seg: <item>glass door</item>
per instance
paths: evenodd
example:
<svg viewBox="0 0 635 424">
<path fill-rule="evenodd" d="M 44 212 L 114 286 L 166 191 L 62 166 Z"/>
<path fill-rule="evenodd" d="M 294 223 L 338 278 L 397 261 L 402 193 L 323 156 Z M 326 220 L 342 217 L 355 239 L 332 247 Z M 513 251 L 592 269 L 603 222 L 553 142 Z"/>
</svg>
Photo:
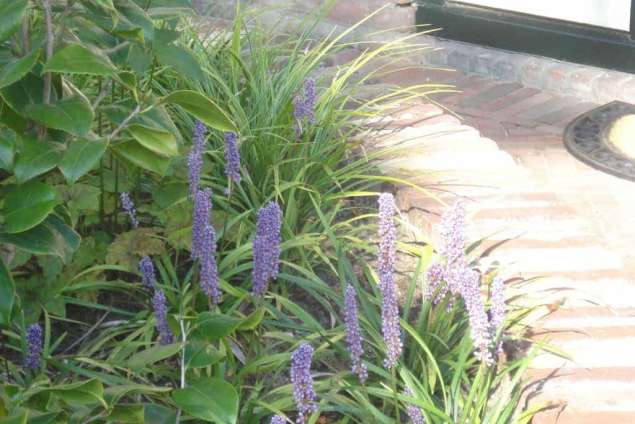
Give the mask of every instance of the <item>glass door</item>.
<svg viewBox="0 0 635 424">
<path fill-rule="evenodd" d="M 460 2 L 537 16 L 591 25 L 629 32 L 630 26 L 631 0 L 509 0 L 460 0 Z"/>
</svg>

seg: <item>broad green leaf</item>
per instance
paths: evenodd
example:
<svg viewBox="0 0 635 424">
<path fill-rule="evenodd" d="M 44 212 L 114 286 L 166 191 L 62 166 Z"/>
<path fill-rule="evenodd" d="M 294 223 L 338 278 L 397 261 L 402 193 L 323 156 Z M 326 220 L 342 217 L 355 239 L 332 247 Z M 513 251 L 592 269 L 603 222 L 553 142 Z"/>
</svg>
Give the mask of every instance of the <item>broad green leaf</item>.
<svg viewBox="0 0 635 424">
<path fill-rule="evenodd" d="M 144 127 L 148 129 L 154 130 L 160 133 L 167 132 L 171 134 L 176 143 L 180 138 L 180 134 L 166 110 L 164 106 L 160 105 L 156 105 L 149 110 L 141 114 L 134 116 L 128 123 L 126 127 L 128 129 L 135 125 Z M 125 101 L 102 108 L 107 117 L 114 125 L 118 126 L 122 124 L 124 120 L 128 118 L 134 108 L 134 104 L 130 101 Z M 172 146 L 169 150 L 176 150 L 176 146 Z M 168 144 L 174 143 L 171 140 Z"/>
<path fill-rule="evenodd" d="M 152 193 L 153 199 L 159 208 L 165 209 L 175 205 L 187 199 L 188 195 L 188 184 L 173 182 L 155 188 Z"/>
<path fill-rule="evenodd" d="M 71 405 L 88 405 L 98 403 L 104 406 L 107 406 L 103 398 L 104 390 L 102 383 L 98 379 L 95 378 L 65 385 L 59 385 L 55 386 L 49 390 L 56 396 Z"/>
<path fill-rule="evenodd" d="M 200 64 L 191 52 L 179 46 L 173 44 L 169 44 L 160 47 L 154 51 L 159 62 L 164 65 L 172 67 L 181 75 L 188 79 L 199 81 L 205 77 Z"/>
<path fill-rule="evenodd" d="M 73 183 L 92 169 L 97 164 L 107 148 L 108 143 L 104 140 L 97 140 L 79 139 L 72 142 L 65 153 L 58 166 L 68 182 Z"/>
<path fill-rule="evenodd" d="M 35 49 L 24 57 L 15 59 L 5 65 L 0 72 L 0 88 L 8 86 L 14 83 L 25 76 L 35 65 L 39 57 L 40 49 Z"/>
<path fill-rule="evenodd" d="M 0 102 L 0 121 L 4 124 L 9 128 L 19 134 L 24 133 L 27 129 L 28 120 L 20 115 L 10 107 L 2 102 Z"/>
<path fill-rule="evenodd" d="M 125 72 L 120 72 L 118 73 L 117 78 L 124 86 L 130 90 L 135 90 L 137 85 L 137 78 L 135 74 L 135 73 L 128 71 L 123 71 Z"/>
<path fill-rule="evenodd" d="M 113 147 L 114 152 L 123 158 L 135 165 L 145 169 L 156 173 L 163 176 L 169 167 L 170 160 L 147 149 L 134 140 L 131 140 L 120 143 Z"/>
<path fill-rule="evenodd" d="M 191 114 L 209 126 L 221 131 L 236 131 L 235 126 L 225 111 L 224 111 L 213 101 L 206 96 L 195 91 L 187 90 L 180 90 L 172 93 L 162 99 L 161 102 L 179 105 Z"/>
<path fill-rule="evenodd" d="M 209 342 L 213 342 L 221 339 L 231 334 L 239 327 L 241 320 L 227 315 L 209 312 L 205 312 L 198 315 L 197 322 L 197 327 L 195 333 L 196 337 L 201 340 L 205 340 Z"/>
<path fill-rule="evenodd" d="M 264 317 L 265 312 L 265 308 L 261 307 L 253 312 L 243 320 L 241 322 L 238 328 L 238 330 L 246 331 L 255 329 L 260 323 Z"/>
<path fill-rule="evenodd" d="M 76 136 L 84 136 L 90 131 L 94 115 L 91 105 L 81 96 L 73 96 L 53 103 L 45 104 L 32 104 L 25 107 L 25 112 L 28 117 L 41 124 L 47 127 L 64 131 Z"/>
<path fill-rule="evenodd" d="M 119 405 L 115 406 L 110 414 L 106 418 L 106 422 L 125 423 L 137 423 L 142 424 L 145 422 L 144 418 L 145 414 L 145 410 L 143 405 L 137 404 L 139 405 Z"/>
<path fill-rule="evenodd" d="M 145 404 L 145 424 L 174 424 L 176 421 L 176 411 L 173 409 L 165 407 L 161 405 L 155 404 Z"/>
<path fill-rule="evenodd" d="M 134 1 L 128 0 L 117 3 L 117 8 L 123 18 L 133 25 L 142 29 L 143 31 L 143 36 L 145 41 L 152 41 L 154 37 L 154 23 L 145 11 L 134 2 Z"/>
<path fill-rule="evenodd" d="M 191 340 L 187 345 L 185 353 L 185 361 L 187 368 L 200 368 L 209 366 L 215 364 L 225 357 L 226 355 L 211 344 L 200 340 Z"/>
<path fill-rule="evenodd" d="M 218 424 L 232 424 L 236 423 L 237 419 L 239 399 L 236 391 L 232 385 L 225 381 L 217 378 L 200 378 L 196 380 L 188 382 L 187 388 L 175 390 L 171 397 L 177 405 L 191 416 L 210 422 L 214 422 Z"/>
<path fill-rule="evenodd" d="M 159 49 L 177 40 L 180 36 L 181 32 L 172 29 L 164 28 L 155 30 L 155 37 L 154 48 Z"/>
<path fill-rule="evenodd" d="M 40 104 L 43 100 L 43 82 L 42 78 L 36 76 L 29 72 L 25 77 L 11 85 L 0 89 L 0 93 L 3 99 L 10 107 L 12 109 L 19 114 L 24 114 L 26 106 L 33 104 Z M 56 101 L 55 89 L 52 92 L 51 101 Z"/>
<path fill-rule="evenodd" d="M 3 41 L 13 34 L 19 26 L 23 16 L 27 8 L 28 2 L 27 0 L 2 0 L 0 3 L 0 41 Z"/>
<path fill-rule="evenodd" d="M 178 155 L 178 147 L 176 139 L 170 132 L 146 127 L 141 125 L 131 125 L 127 129 L 133 137 L 142 145 L 148 149 L 160 155 L 168 157 Z"/>
<path fill-rule="evenodd" d="M 11 417 L 2 419 L 0 419 L 0 424 L 27 424 L 28 415 L 28 411 L 24 410 L 23 410 L 15 414 Z"/>
<path fill-rule="evenodd" d="M 57 51 L 49 61 L 45 65 L 43 72 L 51 72 L 77 74 L 82 74 L 106 76 L 113 76 L 117 71 L 108 58 L 94 52 L 79 44 L 71 44 Z"/>
<path fill-rule="evenodd" d="M 69 422 L 69 419 L 67 413 L 63 411 L 59 412 L 55 412 L 47 413 L 40 415 L 36 417 L 29 417 L 29 424 L 65 424 Z"/>
<path fill-rule="evenodd" d="M 33 181 L 20 186 L 14 186 L 9 189 L 5 196 L 3 210 L 2 210 L 5 220 L 5 224 L 4 231 L 8 233 L 20 233 L 34 227 L 43 221 L 58 203 L 58 200 L 55 193 L 48 185 L 37 181 Z"/>
<path fill-rule="evenodd" d="M 15 296 L 15 286 L 11 275 L 4 263 L 2 259 L 0 259 L 0 325 L 9 325 Z"/>
<path fill-rule="evenodd" d="M 11 171 L 13 167 L 14 158 L 15 154 L 16 138 L 15 132 L 9 129 L 2 129 L 0 132 L 0 168 Z"/>
<path fill-rule="evenodd" d="M 61 219 L 54 215 L 49 215 L 43 222 L 35 227 L 23 232 L 11 234 L 7 233 L 0 233 L 0 242 L 12 244 L 27 252 L 44 255 L 53 255 L 58 257 L 68 264 L 72 258 L 73 254 L 79 246 L 81 240 L 79 235 L 70 227 L 65 224 Z"/>
<path fill-rule="evenodd" d="M 135 43 L 129 51 L 128 56 L 128 63 L 133 71 L 138 75 L 143 75 L 149 68 L 153 60 L 153 56 L 140 45 Z"/>
<path fill-rule="evenodd" d="M 133 355 L 127 362 L 127 366 L 132 370 L 136 372 L 140 371 L 147 365 L 149 365 L 170 357 L 179 352 L 181 346 L 177 343 L 166 345 L 156 345 Z"/>
<path fill-rule="evenodd" d="M 63 153 L 63 145 L 46 140 L 39 140 L 31 138 L 26 138 L 22 140 L 21 150 L 16 159 L 14 167 L 14 172 L 18 183 L 20 184 L 51 170 L 59 163 Z"/>
<path fill-rule="evenodd" d="M 114 5 L 112 0 L 93 0 L 95 4 L 104 9 L 110 12 L 116 12 Z"/>
</svg>

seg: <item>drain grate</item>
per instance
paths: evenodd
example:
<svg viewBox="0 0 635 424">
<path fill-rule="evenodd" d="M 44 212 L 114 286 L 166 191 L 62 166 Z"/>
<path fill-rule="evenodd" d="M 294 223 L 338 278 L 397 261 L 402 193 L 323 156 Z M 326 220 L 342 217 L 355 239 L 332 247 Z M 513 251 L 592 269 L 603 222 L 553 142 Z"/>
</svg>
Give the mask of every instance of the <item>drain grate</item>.
<svg viewBox="0 0 635 424">
<path fill-rule="evenodd" d="M 597 169 L 621 178 L 635 181 L 635 157 L 631 158 L 615 147 L 608 139 L 608 134 L 613 124 L 619 119 L 626 116 L 635 114 L 635 105 L 627 103 L 616 101 L 587 112 L 574 120 L 565 130 L 564 140 L 567 150 L 578 159 Z M 632 142 L 635 143 L 635 135 Z"/>
</svg>

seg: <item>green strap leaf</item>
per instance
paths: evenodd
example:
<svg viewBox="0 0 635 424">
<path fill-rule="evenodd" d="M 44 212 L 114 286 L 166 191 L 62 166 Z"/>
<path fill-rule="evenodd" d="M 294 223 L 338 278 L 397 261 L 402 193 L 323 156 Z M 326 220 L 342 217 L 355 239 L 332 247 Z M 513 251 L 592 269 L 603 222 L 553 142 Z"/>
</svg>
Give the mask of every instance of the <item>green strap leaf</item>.
<svg viewBox="0 0 635 424">
<path fill-rule="evenodd" d="M 11 314 L 15 297 L 15 286 L 11 275 L 9 271 L 2 260 L 0 258 L 0 325 L 10 325 Z"/>
<path fill-rule="evenodd" d="M 107 140 L 98 140 L 78 139 L 70 144 L 58 166 L 61 171 L 69 183 L 74 183 L 93 168 L 97 164 L 104 153 L 108 145 Z"/>
<path fill-rule="evenodd" d="M 58 164 L 62 156 L 64 146 L 58 143 L 45 140 L 38 140 L 30 138 L 26 138 L 22 140 L 21 152 L 17 156 L 15 163 L 14 170 L 17 182 L 20 184 L 51 170 Z"/>
<path fill-rule="evenodd" d="M 23 16 L 27 8 L 28 2 L 27 0 L 5 0 L 0 3 L 0 41 L 4 41 L 16 31 L 20 24 Z"/>
<path fill-rule="evenodd" d="M 117 71 L 108 58 L 94 52 L 79 44 L 71 44 L 57 51 L 49 61 L 45 65 L 43 72 L 50 72 L 93 75 L 110 76 L 114 75 Z"/>
<path fill-rule="evenodd" d="M 227 113 L 223 110 L 213 101 L 206 96 L 195 91 L 187 90 L 180 90 L 172 93 L 162 99 L 160 103 L 167 103 L 179 105 L 191 114 L 209 126 L 221 131 L 236 131 L 235 125 L 229 117 Z"/>
<path fill-rule="evenodd" d="M 24 57 L 18 58 L 11 61 L 4 66 L 0 72 L 0 88 L 2 88 L 10 85 L 24 77 L 36 64 L 40 53 L 40 49 L 35 49 Z"/>
<path fill-rule="evenodd" d="M 75 96 L 73 97 L 65 98 L 57 102 L 46 104 L 34 104 L 26 106 L 25 112 L 28 117 L 41 124 L 47 127 L 64 131 L 76 136 L 84 136 L 90 131 L 94 115 L 91 106 L 83 96 Z"/>
<path fill-rule="evenodd" d="M 130 369 L 136 372 L 142 370 L 145 366 L 170 357 L 179 352 L 181 346 L 177 343 L 166 345 L 156 345 L 140 352 L 134 355 L 128 360 L 127 365 Z"/>
<path fill-rule="evenodd" d="M 59 202 L 54 191 L 46 184 L 37 181 L 33 181 L 23 185 L 10 188 L 6 194 L 4 202 L 3 211 L 5 222 L 4 231 L 8 233 L 19 233 L 30 229 L 42 222 Z"/>
<path fill-rule="evenodd" d="M 175 390 L 172 396 L 172 398 L 179 407 L 193 417 L 210 422 L 214 422 L 220 424 L 234 424 L 237 420 L 239 401 L 237 392 L 232 385 L 225 381 L 217 378 L 202 378 L 187 383 L 190 385 L 183 389 Z"/>
</svg>

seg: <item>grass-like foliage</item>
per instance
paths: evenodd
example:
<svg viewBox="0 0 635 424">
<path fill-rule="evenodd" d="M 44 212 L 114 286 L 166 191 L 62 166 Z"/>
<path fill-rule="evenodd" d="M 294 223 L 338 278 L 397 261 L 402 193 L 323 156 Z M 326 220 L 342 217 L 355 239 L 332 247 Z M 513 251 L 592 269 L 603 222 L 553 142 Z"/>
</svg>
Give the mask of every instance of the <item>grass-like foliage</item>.
<svg viewBox="0 0 635 424">
<path fill-rule="evenodd" d="M 18 7 L 0 6 L 12 24 L 0 31 L 7 47 L 14 43 L 20 56 L 3 68 L 0 79 L 12 74 L 18 83 L 0 91 L 3 101 L 2 175 L 5 183 L 3 219 L 15 228 L 2 227 L 0 239 L 9 246 L 0 270 L 1 365 L 0 423 L 157 423 L 202 422 L 254 424 L 271 422 L 398 423 L 528 423 L 533 413 L 520 410 L 524 374 L 531 357 L 506 358 L 498 348 L 521 339 L 527 309 L 505 303 L 504 285 L 493 270 L 479 270 L 456 225 L 449 247 L 408 246 L 397 239 L 397 212 L 390 193 L 379 194 L 384 185 L 409 183 L 378 175 L 374 165 L 386 151 L 366 151 L 361 140 L 371 136 L 377 120 L 395 105 L 444 87 L 423 85 L 369 95 L 363 84 L 382 68 L 382 63 L 426 46 L 412 45 L 408 36 L 394 42 L 358 44 L 360 55 L 335 68 L 323 69 L 329 58 L 352 46 L 346 33 L 315 39 L 311 20 L 292 36 L 252 25 L 249 15 L 239 14 L 229 26 L 207 31 L 187 15 L 187 2 L 167 9 L 162 1 L 44 2 L 41 7 L 22 0 Z M 41 108 L 80 108 L 83 126 L 60 125 L 16 100 L 15 92 L 29 89 L 28 78 L 38 90 L 53 93 Z M 51 163 L 26 176 L 21 169 L 30 144 L 74 152 L 64 163 Z M 417 263 L 402 294 L 395 283 L 395 259 L 404 253 L 413 256 Z M 16 215 L 9 203 L 26 183 L 39 214 Z M 28 41 L 49 40 L 52 29 L 58 43 L 39 64 L 38 56 L 29 57 Z M 22 126 L 6 124 L 16 113 Z M 82 57 L 90 62 L 89 69 L 79 68 Z"/>
</svg>

